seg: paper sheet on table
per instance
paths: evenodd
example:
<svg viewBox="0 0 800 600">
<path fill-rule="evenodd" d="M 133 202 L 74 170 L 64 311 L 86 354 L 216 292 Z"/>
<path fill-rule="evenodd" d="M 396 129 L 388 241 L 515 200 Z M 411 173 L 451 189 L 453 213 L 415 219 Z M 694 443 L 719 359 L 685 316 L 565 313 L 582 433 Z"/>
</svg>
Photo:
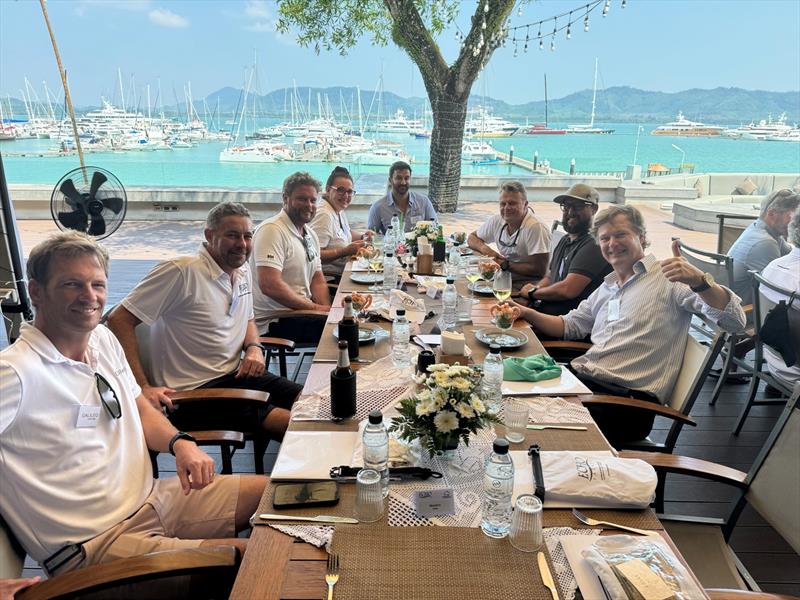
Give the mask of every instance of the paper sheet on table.
<svg viewBox="0 0 800 600">
<path fill-rule="evenodd" d="M 350 464 L 354 448 L 360 433 L 354 432 L 288 431 L 282 441 L 280 450 L 271 474 L 271 480 L 299 480 L 330 479 L 330 467 Z"/>
<path fill-rule="evenodd" d="M 513 495 L 515 503 L 518 494 L 533 494 L 533 472 L 530 458 L 526 451 L 510 451 L 514 467 L 514 478 Z M 566 501 L 554 501 L 548 498 L 545 490 L 545 499 L 544 508 L 610 508 L 608 502 L 593 502 L 588 498 L 579 502 L 574 500 Z M 614 457 L 610 451 L 585 451 L 580 454 L 591 456 L 604 457 Z M 622 505 L 617 507 L 624 508 Z"/>
<path fill-rule="evenodd" d="M 596 599 L 603 600 L 607 598 L 599 578 L 587 560 L 581 554 L 582 550 L 594 543 L 601 536 L 595 535 L 574 535 L 572 536 L 561 536 L 559 539 L 582 596 L 588 600 Z"/>
<path fill-rule="evenodd" d="M 586 394 L 592 394 L 591 390 L 584 385 L 573 373 L 566 368 L 562 368 L 561 376 L 557 378 L 535 382 L 517 381 L 503 381 L 501 388 L 502 394 L 506 396 L 543 395 L 556 396 L 563 395 Z"/>
<path fill-rule="evenodd" d="M 419 338 L 422 342 L 431 346 L 437 346 L 441 345 L 441 334 L 421 334 L 415 337 Z"/>
</svg>

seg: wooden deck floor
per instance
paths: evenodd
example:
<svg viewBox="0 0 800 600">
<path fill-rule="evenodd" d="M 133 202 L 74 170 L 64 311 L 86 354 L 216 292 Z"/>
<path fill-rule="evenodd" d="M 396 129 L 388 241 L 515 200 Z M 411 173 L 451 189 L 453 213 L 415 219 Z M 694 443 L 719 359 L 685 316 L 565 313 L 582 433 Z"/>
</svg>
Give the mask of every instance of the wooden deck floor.
<svg viewBox="0 0 800 600">
<path fill-rule="evenodd" d="M 684 428 L 678 442 L 675 453 L 713 461 L 745 471 L 749 469 L 781 410 L 780 406 L 754 407 L 739 437 L 729 434 L 744 402 L 747 389 L 747 385 L 726 385 L 720 398 L 715 406 L 709 406 L 708 401 L 715 381 L 711 380 L 706 385 L 692 412 L 699 426 Z M 754 511 L 748 508 L 740 519 L 732 538 L 732 546 L 746 567 L 764 591 L 800 596 L 800 556 Z M 725 518 L 730 507 L 732 491 L 720 484 L 700 482 L 681 476 L 671 476 L 667 484 L 667 513 Z M 111 265 L 108 306 L 118 303 L 127 293 L 152 267 L 156 261 L 146 260 L 115 260 Z M 235 472 L 253 473 L 252 449 L 249 444 L 244 450 L 236 453 L 233 460 Z M 160 455 L 159 462 L 161 473 L 166 476 L 174 473 L 174 460 L 169 455 Z M 270 470 L 277 454 L 278 445 L 272 442 L 265 458 L 265 469 Z M 657 438 L 665 433 L 667 424 L 657 421 L 653 437 Z M 41 574 L 35 564 L 29 562 L 26 574 Z M 305 378 L 306 367 L 300 377 Z"/>
</svg>

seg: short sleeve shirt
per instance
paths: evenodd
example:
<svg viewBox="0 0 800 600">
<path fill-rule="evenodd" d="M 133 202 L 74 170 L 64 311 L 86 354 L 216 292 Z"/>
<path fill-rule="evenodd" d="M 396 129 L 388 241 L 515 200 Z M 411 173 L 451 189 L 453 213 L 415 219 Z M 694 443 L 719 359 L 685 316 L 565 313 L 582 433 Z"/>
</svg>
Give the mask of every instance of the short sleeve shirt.
<svg viewBox="0 0 800 600">
<path fill-rule="evenodd" d="M 338 248 L 350 244 L 352 240 L 350 225 L 345 211 L 338 212 L 326 201 L 322 201 L 310 226 L 317 235 L 321 249 Z M 347 257 L 341 257 L 323 264 L 323 271 L 327 274 L 341 274 L 347 261 Z"/>
<path fill-rule="evenodd" d="M 257 267 L 271 267 L 280 271 L 284 282 L 298 295 L 310 299 L 312 295 L 310 285 L 315 273 L 322 270 L 320 255 L 320 245 L 317 235 L 311 227 L 305 226 L 305 239 L 298 231 L 285 211 L 281 210 L 278 214 L 262 222 L 257 228 L 254 235 L 253 250 L 250 260 L 254 275 L 253 297 L 256 323 L 260 331 L 266 331 L 267 326 L 276 313 L 287 310 L 287 307 L 262 292 L 258 285 Z"/>
<path fill-rule="evenodd" d="M 759 219 L 749 225 L 731 247 L 727 255 L 733 258 L 734 278 L 732 286 L 733 291 L 741 297 L 744 303 L 752 303 L 752 279 L 747 271 L 754 270 L 760 272 L 772 261 L 779 257 L 788 254 L 791 248 L 788 243 L 780 236 L 771 231 L 763 220 Z"/>
<path fill-rule="evenodd" d="M 537 254 L 548 254 L 551 235 L 549 229 L 536 219 L 532 211 L 528 210 L 519 230 L 513 234 L 509 234 L 508 228 L 501 215 L 495 215 L 480 225 L 476 233 L 485 243 L 496 243 L 499 253 L 512 262 L 524 260 L 530 256 Z"/>
</svg>

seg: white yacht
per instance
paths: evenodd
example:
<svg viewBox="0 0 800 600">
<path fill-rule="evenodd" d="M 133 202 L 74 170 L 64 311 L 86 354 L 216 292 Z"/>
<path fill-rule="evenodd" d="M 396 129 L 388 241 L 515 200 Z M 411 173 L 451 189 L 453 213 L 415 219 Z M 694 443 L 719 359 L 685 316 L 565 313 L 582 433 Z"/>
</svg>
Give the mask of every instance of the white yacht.
<svg viewBox="0 0 800 600">
<path fill-rule="evenodd" d="M 776 121 L 773 121 L 771 114 L 766 119 L 761 119 L 757 124 L 753 121 L 748 125 L 733 129 L 725 130 L 722 135 L 727 137 L 756 140 L 760 140 L 767 139 L 773 136 L 782 136 L 794 129 L 786 123 L 786 115 L 784 111 Z"/>
<path fill-rule="evenodd" d="M 497 152 L 490 143 L 486 142 L 465 140 L 462 145 L 462 161 L 469 162 L 487 162 L 496 161 L 498 156 Z"/>
<path fill-rule="evenodd" d="M 486 108 L 478 106 L 474 109 L 465 124 L 465 136 L 483 138 L 490 137 L 508 137 L 513 135 L 520 129 L 520 125 L 516 124 L 497 116 L 493 115 Z"/>
<path fill-rule="evenodd" d="M 709 125 L 699 122 L 694 122 L 685 118 L 680 110 L 675 121 L 659 126 L 655 130 L 651 131 L 651 135 L 663 135 L 693 137 L 704 137 L 717 136 L 721 135 L 725 128 L 719 126 Z"/>
<path fill-rule="evenodd" d="M 416 130 L 423 128 L 423 123 L 419 120 L 406 118 L 405 114 L 403 109 L 399 108 L 396 112 L 394 117 L 389 118 L 375 125 L 374 131 L 384 133 L 400 133 L 409 134 Z"/>
</svg>

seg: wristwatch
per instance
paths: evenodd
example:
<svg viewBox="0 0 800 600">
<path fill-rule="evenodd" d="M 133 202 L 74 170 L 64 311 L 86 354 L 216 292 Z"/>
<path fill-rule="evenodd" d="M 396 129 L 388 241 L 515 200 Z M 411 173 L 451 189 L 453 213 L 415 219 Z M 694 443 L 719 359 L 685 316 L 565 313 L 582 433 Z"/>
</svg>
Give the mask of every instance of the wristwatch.
<svg viewBox="0 0 800 600">
<path fill-rule="evenodd" d="M 528 299 L 531 303 L 535 301 L 533 297 L 535 293 L 539 288 L 538 286 L 535 286 L 529 290 L 527 294 Z"/>
<path fill-rule="evenodd" d="M 196 443 L 196 439 L 192 436 L 185 432 L 179 431 L 170 439 L 168 446 L 169 453 L 175 456 L 174 445 L 177 441 L 182 439 Z"/>
<path fill-rule="evenodd" d="M 690 287 L 692 292 L 699 293 L 708 290 L 715 282 L 714 277 L 709 273 L 703 273 L 701 282 L 698 286 Z"/>
<path fill-rule="evenodd" d="M 260 343 L 256 342 L 252 342 L 243 346 L 243 351 L 245 352 L 251 347 L 257 347 L 263 351 L 263 347 Z"/>
<path fill-rule="evenodd" d="M 510 270 L 509 269 L 509 261 L 506 259 L 504 259 L 501 263 L 501 270 L 506 271 Z"/>
</svg>

